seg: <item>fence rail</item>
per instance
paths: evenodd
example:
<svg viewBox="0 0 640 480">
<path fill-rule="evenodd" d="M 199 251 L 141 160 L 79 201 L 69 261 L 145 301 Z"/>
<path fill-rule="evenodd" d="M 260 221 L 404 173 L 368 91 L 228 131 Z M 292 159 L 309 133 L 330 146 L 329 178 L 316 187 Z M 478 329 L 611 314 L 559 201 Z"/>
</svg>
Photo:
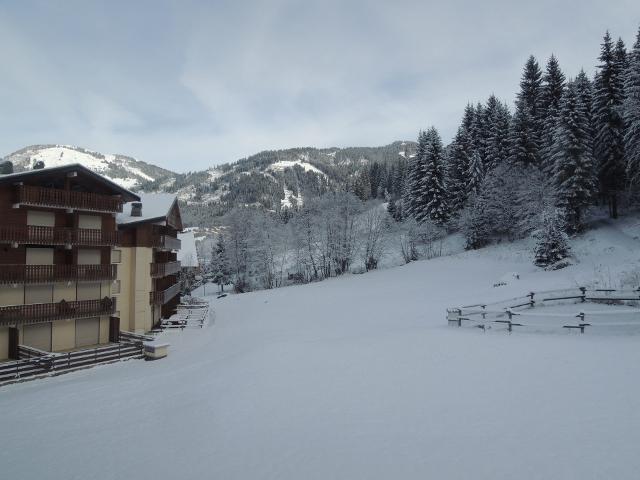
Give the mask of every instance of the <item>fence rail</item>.
<svg viewBox="0 0 640 480">
<path fill-rule="evenodd" d="M 77 369 L 89 367 L 99 364 L 134 358 L 142 358 L 144 355 L 142 342 L 134 341 L 122 341 L 118 343 L 93 348 L 61 353 L 44 352 L 24 345 L 19 345 L 19 352 L 20 360 L 0 363 L 0 385 L 14 382 L 21 379 L 43 375 L 58 374 Z"/>
<path fill-rule="evenodd" d="M 447 309 L 448 324 L 457 326 L 470 325 L 486 330 L 489 324 L 503 325 L 511 333 L 515 327 L 557 328 L 583 332 L 594 327 L 603 327 L 618 328 L 628 326 L 640 329 L 640 309 L 588 311 L 584 308 L 571 313 L 547 312 L 532 312 L 533 309 L 554 304 L 565 304 L 571 302 L 575 304 L 591 303 L 617 305 L 633 302 L 640 302 L 640 288 L 635 290 L 611 289 L 589 289 L 585 287 L 533 292 L 523 296 L 494 302 L 480 303 Z M 632 317 L 632 321 L 622 322 L 598 322 L 599 318 L 613 316 L 626 315 Z M 538 318 L 534 322 L 523 323 L 525 318 Z"/>
</svg>

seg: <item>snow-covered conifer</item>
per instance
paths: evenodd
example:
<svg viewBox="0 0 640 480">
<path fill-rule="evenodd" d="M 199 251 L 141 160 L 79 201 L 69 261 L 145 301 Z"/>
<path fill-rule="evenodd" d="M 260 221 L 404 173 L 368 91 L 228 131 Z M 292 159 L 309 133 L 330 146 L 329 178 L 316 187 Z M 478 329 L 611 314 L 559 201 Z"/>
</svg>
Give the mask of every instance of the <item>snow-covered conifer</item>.
<svg viewBox="0 0 640 480">
<path fill-rule="evenodd" d="M 601 62 L 595 86 L 593 112 L 593 119 L 595 131 L 594 151 L 598 165 L 598 175 L 601 194 L 608 199 L 611 217 L 617 218 L 617 195 L 624 185 L 625 168 L 624 159 L 624 124 L 621 112 L 621 107 L 623 100 L 623 79 L 622 75 L 620 53 L 617 54 L 608 31 L 604 37 L 599 58 Z"/>
<path fill-rule="evenodd" d="M 640 184 L 640 28 L 635 43 L 631 51 L 628 56 L 628 67 L 625 80 L 625 98 L 623 104 L 623 112 L 626 129 L 624 139 L 624 143 L 626 158 L 626 170 L 628 182 L 632 185 L 636 186 Z"/>
</svg>

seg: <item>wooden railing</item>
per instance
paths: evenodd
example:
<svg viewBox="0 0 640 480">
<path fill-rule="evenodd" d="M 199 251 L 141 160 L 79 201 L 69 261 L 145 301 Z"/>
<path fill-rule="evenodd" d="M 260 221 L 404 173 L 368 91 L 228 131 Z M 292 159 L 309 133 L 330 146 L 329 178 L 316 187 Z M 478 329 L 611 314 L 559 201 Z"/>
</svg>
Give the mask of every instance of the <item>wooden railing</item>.
<svg viewBox="0 0 640 480">
<path fill-rule="evenodd" d="M 55 227 L 24 225 L 0 225 L 0 243 L 34 244 L 41 245 L 76 245 L 99 246 L 117 246 L 120 242 L 120 232 L 115 230 L 111 231 L 107 231 L 95 229 L 76 229 L 64 227 Z"/>
<path fill-rule="evenodd" d="M 118 343 L 114 343 L 102 346 L 63 353 L 57 353 L 43 352 L 23 345 L 19 346 L 20 360 L 0 363 L 0 385 L 34 377 L 58 374 L 76 369 L 89 367 L 100 364 L 135 358 L 142 358 L 144 355 L 142 342 L 125 340 Z"/>
<path fill-rule="evenodd" d="M 105 195 L 87 192 L 79 192 L 34 186 L 22 185 L 16 186 L 17 204 L 74 209 L 77 210 L 114 213 L 123 211 L 123 203 L 122 199 Z"/>
<path fill-rule="evenodd" d="M 150 292 L 150 304 L 155 305 L 163 305 L 169 302 L 174 297 L 179 294 L 180 290 L 180 285 L 181 284 L 177 283 L 173 285 L 162 291 L 156 291 Z"/>
<path fill-rule="evenodd" d="M 181 242 L 179 239 L 172 237 L 168 235 L 154 235 L 152 245 L 153 247 L 162 249 L 171 250 L 179 250 L 181 247 Z"/>
<path fill-rule="evenodd" d="M 160 263 L 151 263 L 150 267 L 151 273 L 152 278 L 161 278 L 169 275 L 174 274 L 179 272 L 181 268 L 181 264 L 177 260 L 172 262 Z"/>
<path fill-rule="evenodd" d="M 57 320 L 77 318 L 82 318 L 105 315 L 110 315 L 114 313 L 116 307 L 115 298 L 106 297 L 102 299 L 74 301 L 62 301 L 58 303 L 46 303 L 6 306 L 0 306 L 0 326 L 12 325 L 16 323 L 27 324 L 43 323 Z"/>
<path fill-rule="evenodd" d="M 117 265 L 78 265 L 74 264 L 70 265 L 63 264 L 55 265 L 35 265 L 13 264 L 0 265 L 0 284 L 35 284 L 39 283 L 97 281 L 111 281 L 116 279 L 117 273 Z"/>
</svg>

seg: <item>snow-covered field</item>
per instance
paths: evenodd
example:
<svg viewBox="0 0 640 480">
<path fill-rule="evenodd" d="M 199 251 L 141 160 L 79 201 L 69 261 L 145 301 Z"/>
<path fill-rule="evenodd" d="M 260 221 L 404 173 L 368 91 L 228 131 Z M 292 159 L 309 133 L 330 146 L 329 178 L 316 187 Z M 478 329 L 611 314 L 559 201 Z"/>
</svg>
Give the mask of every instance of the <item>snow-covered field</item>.
<svg viewBox="0 0 640 480">
<path fill-rule="evenodd" d="M 498 300 L 535 290 L 574 286 L 607 271 L 612 280 L 639 260 L 640 250 L 633 221 L 617 229 L 608 224 L 576 241 L 577 265 L 557 272 L 544 272 L 532 266 L 523 244 L 508 244 L 363 275 L 354 275 L 310 285 L 211 299 L 217 316 L 209 328 L 166 334 L 172 346 L 169 358 L 154 362 L 133 361 L 0 388 L 0 411 L 5 412 L 0 463 L 3 478 L 93 479 L 149 478 L 220 479 L 636 479 L 640 470 L 640 336 L 574 334 L 570 331 L 544 335 L 451 328 L 446 325 L 445 307 L 478 301 Z M 500 279 L 508 279 L 507 286 L 492 287 Z"/>
</svg>

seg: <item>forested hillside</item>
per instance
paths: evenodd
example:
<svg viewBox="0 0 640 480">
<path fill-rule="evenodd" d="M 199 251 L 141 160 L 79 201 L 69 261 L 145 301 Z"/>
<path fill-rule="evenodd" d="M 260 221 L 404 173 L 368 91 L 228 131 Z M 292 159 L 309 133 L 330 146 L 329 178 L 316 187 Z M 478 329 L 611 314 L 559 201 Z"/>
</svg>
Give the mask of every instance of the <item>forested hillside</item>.
<svg viewBox="0 0 640 480">
<path fill-rule="evenodd" d="M 582 233 L 593 207 L 605 208 L 611 218 L 638 205 L 640 177 L 640 33 L 629 52 L 621 38 L 615 42 L 607 31 L 603 39 L 596 74 L 592 79 L 583 70 L 565 75 L 558 60 L 552 54 L 543 69 L 532 55 L 526 61 L 514 110 L 492 94 L 485 103 L 468 104 L 453 142 L 445 146 L 435 126 L 419 132 L 415 154 L 396 154 L 396 161 L 383 157 L 360 165 L 356 155 L 345 162 L 337 152 L 332 162 L 309 154 L 306 161 L 324 173 L 310 173 L 320 187 L 313 192 L 314 199 L 275 210 L 277 199 L 263 209 L 234 209 L 226 216 L 209 264 L 215 278 L 231 280 L 241 292 L 253 288 L 269 288 L 292 282 L 309 282 L 359 269 L 373 270 L 390 250 L 400 250 L 405 262 L 441 253 L 437 246 L 445 235 L 460 231 L 467 249 L 478 249 L 492 242 L 534 236 L 537 244 L 531 254 L 536 265 L 549 269 L 563 268 L 571 262 L 570 236 Z M 287 177 L 282 184 L 305 197 L 303 170 L 292 167 L 296 177 Z M 278 165 L 278 151 L 253 158 L 251 166 Z M 383 199 L 387 206 L 385 216 L 379 207 Z M 329 159 L 331 152 L 313 151 Z"/>
<path fill-rule="evenodd" d="M 251 206 L 285 214 L 302 206 L 306 200 L 320 196 L 327 192 L 346 191 L 354 192 L 362 200 L 400 194 L 406 161 L 415 151 L 415 142 L 395 142 L 387 146 L 319 149 L 313 148 L 298 148 L 274 151 L 264 151 L 233 163 L 225 164 L 203 171 L 169 175 L 142 184 L 140 188 L 149 191 L 163 191 L 177 194 L 183 203 L 184 219 L 189 226 L 208 226 L 220 221 L 216 218 L 236 207 Z"/>
</svg>

